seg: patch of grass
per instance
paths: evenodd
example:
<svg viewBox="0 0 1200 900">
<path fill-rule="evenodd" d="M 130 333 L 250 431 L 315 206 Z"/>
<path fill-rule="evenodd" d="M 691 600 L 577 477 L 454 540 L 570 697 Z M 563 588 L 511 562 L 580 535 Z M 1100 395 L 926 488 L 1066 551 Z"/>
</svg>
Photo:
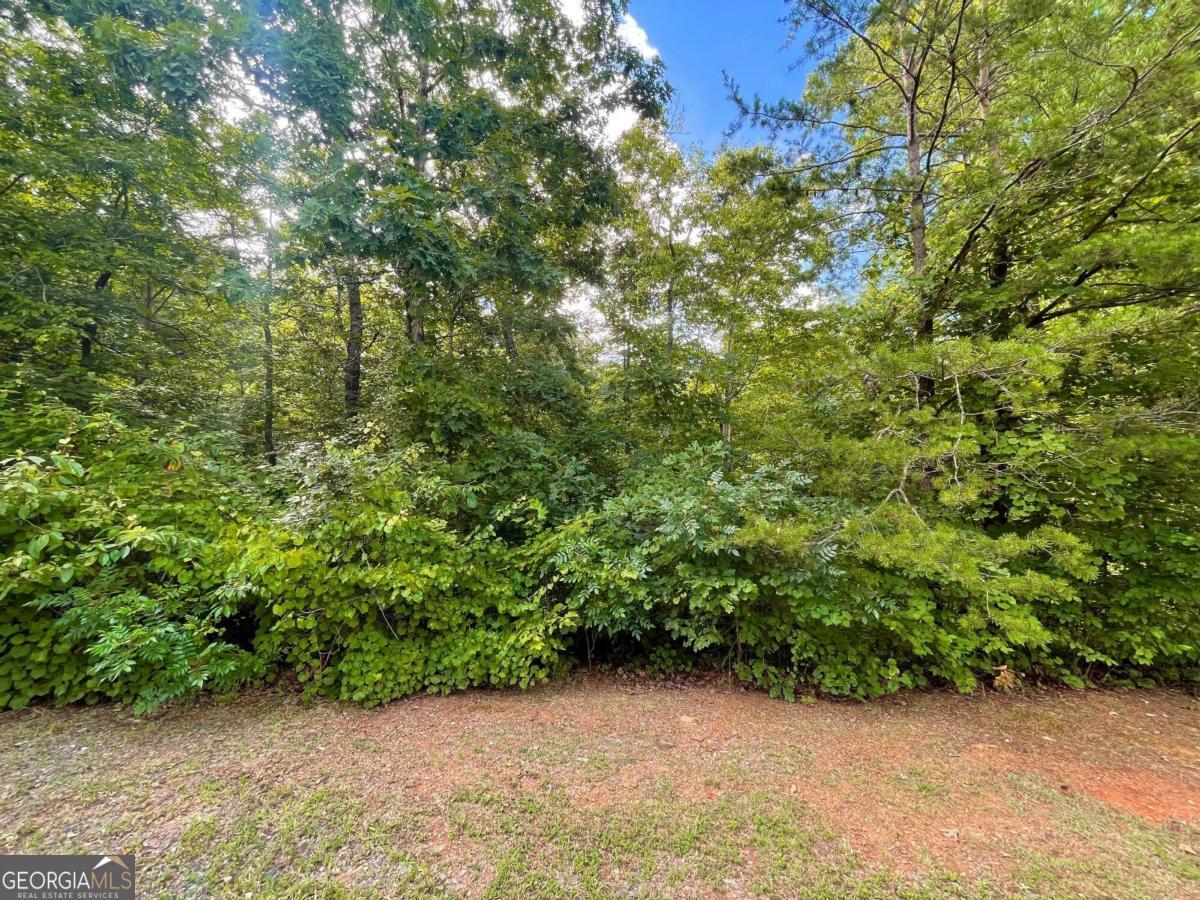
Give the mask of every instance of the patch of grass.
<svg viewBox="0 0 1200 900">
<path fill-rule="evenodd" d="M 446 814 L 461 841 L 497 848 L 501 856 L 487 897 L 665 897 L 709 892 L 784 897 L 959 896 L 954 880 L 939 876 L 922 882 L 866 871 L 840 838 L 822 827 L 801 803 L 760 793 L 687 805 L 665 794 L 631 805 L 583 810 L 573 805 L 563 791 L 551 788 L 529 796 L 475 789 L 456 794 Z"/>
<path fill-rule="evenodd" d="M 1081 895 L 1149 898 L 1188 895 L 1200 890 L 1200 858 L 1181 852 L 1180 845 L 1200 837 L 1194 828 L 1178 833 L 1152 826 L 1079 794 L 1065 794 L 1037 775 L 1013 775 L 1009 780 L 1026 800 L 1035 800 L 1051 808 L 1056 830 L 1068 840 L 1094 850 L 1087 858 L 1013 849 L 1024 864 L 1017 872 L 1016 881 L 1043 895 L 1064 897 Z"/>
<path fill-rule="evenodd" d="M 829 752 L 852 728 L 834 719 L 809 751 L 785 730 L 796 708 L 780 704 L 775 735 L 754 734 L 713 751 L 660 742 L 658 731 L 565 728 L 569 708 L 549 723 L 532 715 L 532 699 L 496 700 L 488 714 L 467 722 L 452 698 L 444 701 L 451 714 L 361 713 L 320 705 L 307 710 L 282 697 L 243 707 L 206 708 L 138 722 L 115 710 L 65 710 L 0 719 L 0 842 L 8 852 L 90 852 L 113 847 L 138 853 L 140 894 L 147 897 L 426 897 L 611 898 L 719 896 L 778 897 L 1163 897 L 1200 895 L 1200 860 L 1182 848 L 1200 846 L 1198 833 L 1148 825 L 1030 771 L 1006 776 L 961 754 L 960 726 L 946 729 L 946 741 L 915 748 L 911 755 L 870 756 L 852 740 L 840 756 Z M 616 700 L 582 684 L 571 704 L 590 704 L 593 715 Z M 664 694 L 653 701 L 690 711 L 712 697 Z"/>
<path fill-rule="evenodd" d="M 911 765 L 906 768 L 905 773 L 901 776 L 901 780 L 906 781 L 921 797 L 936 798 L 946 798 L 951 794 L 948 787 L 934 780 L 923 766 Z"/>
<path fill-rule="evenodd" d="M 424 840 L 423 819 L 402 808 L 400 815 L 371 813 L 362 802 L 340 791 L 321 788 L 312 790 L 283 788 L 255 798 L 249 791 L 228 799 L 222 814 L 199 817 L 187 827 L 173 850 L 141 873 L 144 894 L 164 897 L 185 895 L 294 898 L 308 897 L 443 896 L 448 893 L 432 867 L 417 858 L 409 849 Z"/>
</svg>

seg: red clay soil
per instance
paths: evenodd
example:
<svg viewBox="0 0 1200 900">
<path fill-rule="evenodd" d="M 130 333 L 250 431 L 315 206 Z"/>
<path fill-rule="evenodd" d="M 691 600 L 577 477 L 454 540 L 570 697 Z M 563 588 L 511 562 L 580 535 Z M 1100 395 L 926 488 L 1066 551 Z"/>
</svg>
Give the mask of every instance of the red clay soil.
<svg viewBox="0 0 1200 900">
<path fill-rule="evenodd" d="M 651 688 L 653 700 L 632 699 L 638 710 L 632 715 L 628 703 L 604 702 L 619 686 L 604 683 L 599 692 L 566 692 L 550 698 L 538 719 L 582 732 L 601 742 L 633 740 L 657 748 L 652 758 L 627 765 L 600 784 L 575 786 L 580 801 L 606 804 L 636 795 L 664 775 L 671 777 L 681 796 L 699 802 L 739 788 L 736 777 L 727 786 L 712 777 L 714 761 L 734 756 L 753 774 L 755 784 L 786 791 L 815 809 L 860 852 L 893 866 L 919 865 L 931 856 L 947 868 L 973 874 L 1003 865 L 1005 842 L 1054 848 L 1066 840 L 1050 816 L 1029 815 L 1036 802 L 1023 793 L 1017 809 L 1007 789 L 1010 778 L 1030 780 L 1066 795 L 1083 795 L 1150 824 L 1180 829 L 1200 825 L 1200 701 L 1184 693 L 1035 691 L 1014 695 L 986 693 L 967 698 L 939 692 L 909 694 L 869 704 L 826 701 L 788 705 L 732 686 L 712 683 L 674 691 Z M 796 772 L 783 772 L 771 761 L 781 752 L 799 751 L 803 762 Z"/>
<path fill-rule="evenodd" d="M 530 793 L 559 787 L 582 809 L 616 809 L 670 793 L 674 803 L 695 804 L 757 792 L 794 798 L 868 864 L 909 873 L 939 868 L 1005 885 L 1022 852 L 1088 860 L 1095 851 L 1086 829 L 1063 826 L 1074 808 L 1099 817 L 1107 834 L 1144 826 L 1177 834 L 1182 853 L 1194 854 L 1200 820 L 1200 699 L 1178 690 L 1078 692 L 1035 688 L 1012 694 L 912 693 L 872 703 L 832 701 L 785 703 L 715 678 L 671 682 L 598 675 L 576 677 L 527 692 L 473 692 L 447 697 L 418 697 L 371 711 L 322 703 L 308 709 L 271 694 L 245 696 L 229 707 L 207 704 L 173 710 L 143 723 L 116 709 L 40 711 L 0 717 L 0 727 L 56 735 L 37 744 L 37 758 L 18 759 L 22 747 L 9 744 L 5 768 L 11 780 L 0 797 L 0 809 L 54 778 L 53 772 L 86 740 L 99 767 L 136 755 L 156 784 L 144 815 L 169 809 L 178 773 L 200 771 L 206 778 L 339 785 L 364 798 L 405 796 L 438 805 L 460 790 L 495 784 Z M 49 821 L 79 799 L 50 792 L 25 814 Z M 164 811 L 148 840 L 170 846 L 188 820 Z M 456 854 L 452 833 L 433 829 L 426 852 L 443 858 Z"/>
<path fill-rule="evenodd" d="M 448 698 L 422 698 L 372 713 L 346 712 L 348 732 L 446 759 L 447 765 L 412 768 L 406 785 L 420 794 L 437 795 L 474 782 L 474 769 L 460 736 L 484 735 L 500 724 L 493 741 L 536 748 L 557 746 L 567 734 L 629 761 L 601 780 L 575 778 L 580 754 L 557 764 L 553 757 L 519 766 L 510 753 L 500 756 L 523 784 L 557 783 L 582 801 L 605 805 L 648 797 L 665 777 L 685 802 L 707 801 L 744 786 L 738 774 L 714 778 L 715 764 L 725 761 L 748 771 L 756 789 L 780 789 L 812 806 L 860 852 L 902 867 L 930 855 L 952 869 L 973 869 L 964 842 L 984 856 L 996 836 L 1053 846 L 1062 839 L 1048 820 L 1041 824 L 990 790 L 1000 776 L 1034 777 L 1065 793 L 1083 794 L 1151 823 L 1200 824 L 1200 715 L 1196 698 L 1171 693 L 1038 691 L 1031 695 L 982 694 L 971 699 L 942 693 L 914 694 L 870 704 L 835 702 L 786 704 L 736 686 L 709 680 L 674 688 L 669 684 L 594 678 L 588 686 L 554 687 L 530 695 L 474 693 Z M 806 762 L 795 773 L 773 763 L 777 756 L 799 751 Z M 929 783 L 928 803 L 908 799 L 905 782 Z M 344 772 L 344 750 L 321 757 L 335 765 L 331 777 Z M 389 766 L 363 777 L 395 778 L 395 767 Z"/>
<path fill-rule="evenodd" d="M 473 784 L 476 775 L 462 735 L 484 738 L 495 778 L 509 777 L 529 791 L 556 784 L 579 804 L 603 807 L 650 798 L 665 780 L 684 803 L 700 803 L 748 788 L 784 793 L 809 805 L 862 856 L 895 869 L 923 869 L 931 862 L 968 876 L 1003 874 L 1011 845 L 1085 857 L 1089 849 L 1063 832 L 1054 815 L 1040 814 L 1055 801 L 1011 784 L 1029 781 L 1042 791 L 1084 796 L 1152 825 L 1181 829 L 1200 826 L 1200 700 L 1181 692 L 1032 690 L 1012 695 L 985 692 L 969 698 L 943 692 L 913 693 L 868 704 L 834 701 L 788 704 L 716 679 L 676 683 L 595 676 L 525 694 L 472 693 L 448 698 L 419 698 L 372 713 L 348 712 L 346 726 L 387 746 L 414 741 L 441 764 L 413 769 L 405 785 L 425 797 Z M 598 752 L 620 763 L 599 777 L 580 771 L 580 761 Z M 563 759 L 536 751 L 560 746 L 566 738 L 574 749 Z M 533 749 L 528 761 L 518 760 L 517 747 Z M 389 772 L 364 773 L 363 778 L 390 778 Z"/>
</svg>

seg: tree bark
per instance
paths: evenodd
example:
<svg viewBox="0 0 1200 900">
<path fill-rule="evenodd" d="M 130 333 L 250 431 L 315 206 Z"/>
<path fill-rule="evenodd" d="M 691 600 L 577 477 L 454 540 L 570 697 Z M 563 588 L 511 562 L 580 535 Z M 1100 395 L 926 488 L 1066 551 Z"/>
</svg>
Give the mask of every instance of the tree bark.
<svg viewBox="0 0 1200 900">
<path fill-rule="evenodd" d="M 507 315 L 500 314 L 500 323 L 503 343 L 506 354 L 512 363 L 517 363 L 519 358 L 515 337 L 511 323 Z"/>
<path fill-rule="evenodd" d="M 141 386 L 150 375 L 151 367 L 150 355 L 143 346 L 139 354 L 139 366 L 133 373 L 133 379 L 135 386 Z M 141 315 L 146 320 L 148 329 L 154 317 L 154 308 L 153 304 L 154 296 L 152 279 L 147 278 L 143 293 L 143 306 Z"/>
<path fill-rule="evenodd" d="M 1002 161 L 999 134 L 990 126 L 992 94 L 992 68 L 989 26 L 987 19 L 989 3 L 983 0 L 981 6 L 985 32 L 980 46 L 978 84 L 977 88 L 980 116 L 987 133 L 987 144 L 990 163 L 997 177 L 1001 173 Z M 995 236 L 991 257 L 987 265 L 987 276 L 991 287 L 998 288 L 1007 281 L 1012 262 L 1012 254 L 1007 227 L 1002 226 Z"/>
<path fill-rule="evenodd" d="M 922 148 L 918 117 L 919 113 L 917 100 L 920 76 L 914 69 L 916 57 L 914 48 L 910 45 L 904 50 L 903 71 L 905 126 L 906 173 L 909 184 L 909 227 L 913 276 L 916 286 L 919 315 L 917 338 L 920 343 L 932 342 L 934 332 L 934 313 L 928 292 L 923 283 L 927 258 L 926 235 L 926 202 L 922 162 Z M 933 374 L 924 373 L 918 376 L 917 397 L 919 406 L 926 404 L 933 398 L 935 386 Z"/>
<path fill-rule="evenodd" d="M 268 260 L 267 269 L 268 290 L 263 298 L 262 304 L 264 352 L 264 413 L 263 436 L 264 448 L 268 464 L 272 466 L 277 465 L 277 455 L 274 436 L 274 417 L 275 409 L 273 339 L 271 324 L 271 294 L 273 290 L 272 265 Z"/>
<path fill-rule="evenodd" d="M 671 360 L 675 345 L 676 313 L 676 303 L 674 293 L 674 285 L 673 280 L 668 282 L 666 293 L 667 319 L 667 330 L 666 353 L 668 364 Z"/>
<path fill-rule="evenodd" d="M 83 324 L 80 351 L 80 365 L 86 368 L 90 368 L 92 364 L 93 350 L 98 332 L 98 323 L 94 316 Z M 106 271 L 101 274 L 94 283 L 94 292 L 98 295 L 106 289 L 112 277 L 112 271 Z"/>
<path fill-rule="evenodd" d="M 724 445 L 724 468 L 727 473 L 732 470 L 733 457 L 732 450 L 732 431 L 731 410 L 733 401 L 736 395 L 732 372 L 734 337 L 733 326 L 728 325 L 724 339 L 724 349 L 725 361 L 727 369 L 723 389 L 722 404 L 724 419 L 720 426 L 721 438 Z"/>
<path fill-rule="evenodd" d="M 424 343 L 425 333 L 424 312 L 420 301 L 411 297 L 405 297 L 405 311 L 407 335 L 410 343 L 416 347 Z"/>
<path fill-rule="evenodd" d="M 671 259 L 672 273 L 667 283 L 666 292 L 666 300 L 668 324 L 666 351 L 668 363 L 673 355 L 675 343 L 676 315 L 675 278 L 676 255 L 673 237 L 669 233 L 668 238 L 668 248 Z M 669 226 L 673 234 L 674 222 L 671 222 Z"/>
<path fill-rule="evenodd" d="M 361 378 L 363 343 L 363 313 L 361 299 L 361 283 L 351 280 L 347 283 L 348 327 L 346 342 L 346 357 L 344 373 L 344 394 L 345 412 L 347 419 L 353 418 L 358 412 L 361 394 Z"/>
</svg>

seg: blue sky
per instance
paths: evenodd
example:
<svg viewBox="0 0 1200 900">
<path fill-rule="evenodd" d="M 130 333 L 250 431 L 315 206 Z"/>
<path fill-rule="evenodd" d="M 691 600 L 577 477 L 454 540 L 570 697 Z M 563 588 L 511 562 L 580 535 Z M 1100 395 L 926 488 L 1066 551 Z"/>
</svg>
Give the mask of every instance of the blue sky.
<svg viewBox="0 0 1200 900">
<path fill-rule="evenodd" d="M 789 69 L 804 53 L 802 42 L 783 48 L 789 29 L 779 21 L 787 6 L 779 0 L 631 0 L 629 13 L 646 34 L 647 41 L 659 53 L 666 66 L 667 76 L 676 90 L 675 102 L 681 112 L 684 133 L 676 138 L 685 147 L 697 142 L 711 155 L 722 142 L 724 132 L 737 116 L 723 83 L 722 70 L 728 71 L 748 96 L 756 92 L 769 99 L 799 95 L 812 60 L 804 60 L 798 69 Z M 735 143 L 748 143 L 752 137 L 745 129 L 733 139 Z"/>
</svg>

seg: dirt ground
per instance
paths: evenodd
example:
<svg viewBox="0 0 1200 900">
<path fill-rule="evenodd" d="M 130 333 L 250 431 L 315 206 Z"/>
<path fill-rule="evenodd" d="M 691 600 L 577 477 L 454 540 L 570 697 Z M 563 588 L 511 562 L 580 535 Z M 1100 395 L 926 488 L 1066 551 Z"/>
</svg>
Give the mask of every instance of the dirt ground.
<svg viewBox="0 0 1200 900">
<path fill-rule="evenodd" d="M 179 707 L 142 720 L 119 708 L 30 710 L 0 715 L 0 852 L 134 852 L 142 896 L 748 897 L 931 896 L 1200 897 L 1200 698 L 1175 690 L 1105 691 L 1027 690 L 1014 694 L 911 693 L 873 703 L 777 701 L 718 679 L 660 681 L 614 675 L 582 675 L 527 692 L 476 691 L 448 697 L 419 697 L 370 711 L 323 702 L 306 706 L 294 695 L 267 692 Z"/>
</svg>

